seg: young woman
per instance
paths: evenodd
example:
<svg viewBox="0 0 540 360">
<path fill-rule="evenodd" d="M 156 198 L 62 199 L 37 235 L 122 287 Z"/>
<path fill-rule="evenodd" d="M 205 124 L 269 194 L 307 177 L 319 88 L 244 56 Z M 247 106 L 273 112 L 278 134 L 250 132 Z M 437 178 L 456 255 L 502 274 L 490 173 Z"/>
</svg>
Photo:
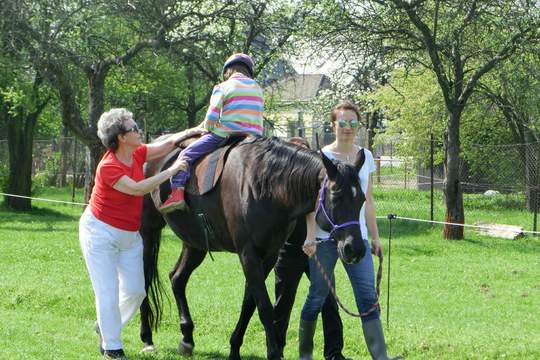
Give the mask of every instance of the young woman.
<svg viewBox="0 0 540 360">
<path fill-rule="evenodd" d="M 331 241 L 316 243 L 317 238 L 325 239 L 330 235 L 318 227 L 315 220 L 315 212 L 306 216 L 307 228 L 306 240 L 303 247 L 305 253 L 309 256 L 310 274 L 310 280 L 311 284 L 308 295 L 302 310 L 299 333 L 299 360 L 312 360 L 313 336 L 318 315 L 329 293 L 329 288 L 327 283 L 312 257 L 316 252 L 319 260 L 330 277 L 334 280 L 334 270 L 338 257 L 337 248 L 335 242 Z M 361 318 L 365 342 L 373 359 L 382 360 L 387 360 L 386 346 L 380 320 L 380 311 L 378 307 L 373 308 L 377 302 L 372 254 L 368 252 L 357 264 L 343 264 L 352 286 L 359 313 L 369 313 Z M 361 149 L 353 143 L 359 127 L 359 109 L 351 103 L 346 102 L 336 106 L 331 112 L 331 125 L 337 140 L 322 149 L 328 158 L 353 165 L 357 153 Z M 365 161 L 358 175 L 366 200 L 360 212 L 361 233 L 366 235 L 365 244 L 369 249 L 367 236 L 368 230 L 371 237 L 371 247 L 373 255 L 382 252 L 376 220 L 375 211 L 371 186 L 370 173 L 376 170 L 372 153 L 364 148 Z"/>
</svg>

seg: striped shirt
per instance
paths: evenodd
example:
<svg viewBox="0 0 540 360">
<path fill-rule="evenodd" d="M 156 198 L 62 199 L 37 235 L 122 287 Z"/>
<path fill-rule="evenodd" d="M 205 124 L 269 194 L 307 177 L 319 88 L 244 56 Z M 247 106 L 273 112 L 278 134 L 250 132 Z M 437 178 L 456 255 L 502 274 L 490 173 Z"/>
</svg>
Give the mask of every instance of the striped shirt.
<svg viewBox="0 0 540 360">
<path fill-rule="evenodd" d="M 254 135 L 262 135 L 263 131 L 263 109 L 264 105 L 262 89 L 259 86 L 256 81 L 240 73 L 235 73 L 226 81 L 219 84 L 214 87 L 209 106 L 205 120 L 205 126 L 207 130 L 221 137 L 227 137 L 231 135 L 241 134 Z"/>
</svg>

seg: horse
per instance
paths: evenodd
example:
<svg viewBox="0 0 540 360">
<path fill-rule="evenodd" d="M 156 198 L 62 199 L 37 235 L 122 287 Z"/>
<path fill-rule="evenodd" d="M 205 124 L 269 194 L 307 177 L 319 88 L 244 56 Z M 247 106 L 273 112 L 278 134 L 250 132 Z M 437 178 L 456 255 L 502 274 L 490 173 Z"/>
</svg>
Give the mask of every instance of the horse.
<svg viewBox="0 0 540 360">
<path fill-rule="evenodd" d="M 157 209 L 160 200 L 164 200 L 170 191 L 170 184 L 165 181 L 156 192 L 144 199 L 141 231 L 144 247 L 145 277 L 148 295 L 141 307 L 141 327 L 140 336 L 146 349 L 153 349 L 152 328 L 156 328 L 161 315 L 162 289 L 157 272 L 157 263 L 161 230 L 167 223 L 183 243 L 181 254 L 169 275 L 180 318 L 181 336 L 177 352 L 188 356 L 192 355 L 195 343 L 193 337 L 194 325 L 191 318 L 185 291 L 190 275 L 202 262 L 208 252 L 225 251 L 238 254 L 245 277 L 244 296 L 239 319 L 230 339 L 229 360 L 240 359 L 240 348 L 250 318 L 256 307 L 265 331 L 268 359 L 280 359 L 283 351 L 277 344 L 273 321 L 273 308 L 264 282 L 275 263 L 279 249 L 294 229 L 297 219 L 314 211 L 319 200 L 324 211 L 317 211 L 316 221 L 324 229 L 332 232 L 333 240 L 337 242 L 339 257 L 348 264 L 359 261 L 366 252 L 358 222 L 360 210 L 365 200 L 357 175 L 365 160 L 363 150 L 359 151 L 353 166 L 333 162 L 323 154 L 271 137 L 246 137 L 230 150 L 219 181 L 211 191 L 201 196 L 186 194 L 188 209 L 161 215 Z M 146 177 L 168 167 L 177 155 L 173 154 L 166 159 L 148 164 Z"/>
</svg>

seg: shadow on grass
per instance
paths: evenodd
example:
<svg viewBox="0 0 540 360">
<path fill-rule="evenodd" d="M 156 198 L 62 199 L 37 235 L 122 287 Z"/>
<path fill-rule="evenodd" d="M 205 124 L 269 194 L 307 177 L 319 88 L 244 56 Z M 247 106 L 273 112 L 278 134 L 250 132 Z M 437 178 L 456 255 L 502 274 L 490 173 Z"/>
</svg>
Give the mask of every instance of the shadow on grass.
<svg viewBox="0 0 540 360">
<path fill-rule="evenodd" d="M 419 245 L 403 244 L 404 245 L 400 245 L 399 251 L 399 255 L 408 256 L 431 256 L 435 255 L 440 252 L 433 251 L 432 247 L 429 249 L 425 247 Z"/>
<path fill-rule="evenodd" d="M 157 359 L 164 360 L 173 360 L 184 359 L 186 358 L 178 354 L 176 348 L 166 348 L 159 350 L 155 353 L 143 354 L 140 353 L 130 356 L 130 359 L 145 360 Z M 228 353 L 216 352 L 215 351 L 211 352 L 201 351 L 195 350 L 193 354 L 192 359 L 202 360 L 219 359 L 228 359 Z M 267 358 L 261 356 L 250 354 L 241 354 L 241 358 L 244 360 L 264 360 Z"/>
<path fill-rule="evenodd" d="M 508 239 L 492 238 L 484 236 L 484 237 L 477 239 L 466 238 L 461 241 L 471 245 L 488 249 L 495 249 L 499 251 L 510 253 L 531 254 L 536 254 L 540 253 L 540 238 L 531 236 L 523 236 L 514 240 Z"/>
<path fill-rule="evenodd" d="M 0 206 L 0 218 L 4 216 L 9 216 L 9 221 L 26 221 L 31 219 L 34 220 L 37 218 L 40 220 L 50 222 L 59 221 L 78 220 L 80 215 L 71 215 L 64 212 L 59 211 L 48 208 L 44 208 L 34 207 L 31 210 L 25 211 L 14 210 L 5 205 L 3 202 Z M 81 210 L 81 214 L 82 216 L 82 208 Z"/>
</svg>

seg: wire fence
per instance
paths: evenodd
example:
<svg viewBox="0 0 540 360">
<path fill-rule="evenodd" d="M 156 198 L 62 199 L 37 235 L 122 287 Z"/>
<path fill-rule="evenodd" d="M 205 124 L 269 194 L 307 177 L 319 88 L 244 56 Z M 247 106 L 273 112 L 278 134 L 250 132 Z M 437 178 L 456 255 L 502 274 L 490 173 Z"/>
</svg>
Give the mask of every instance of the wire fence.
<svg viewBox="0 0 540 360">
<path fill-rule="evenodd" d="M 55 186 L 62 187 L 72 185 L 79 187 L 83 187 L 86 174 L 86 147 L 74 137 L 62 137 L 57 139 L 47 139 L 35 140 L 33 144 L 33 150 L 32 173 L 34 186 Z M 0 140 L 0 163 L 7 167 L 9 163 L 9 159 L 8 144 L 7 140 Z M 7 177 L 7 170 L 2 174 Z"/>
<path fill-rule="evenodd" d="M 540 143 L 531 143 L 500 146 L 475 146 L 475 150 L 462 156 L 460 166 L 460 178 L 463 195 L 465 222 L 471 224 L 505 224 L 518 226 L 523 229 L 536 231 L 537 227 L 539 178 Z M 424 167 L 418 159 L 390 156 L 377 149 L 373 149 L 377 169 L 372 178 L 377 205 L 385 213 L 395 212 L 403 216 L 429 220 L 445 221 L 445 206 L 444 189 L 445 171 L 443 165 L 434 164 L 433 159 Z M 380 197 L 384 201 L 377 201 Z"/>
<path fill-rule="evenodd" d="M 482 224 L 491 223 L 515 225 L 527 230 L 536 231 L 537 227 L 540 157 L 540 143 L 489 146 L 477 145 L 474 150 L 464 153 L 461 161 L 460 176 L 464 197 L 465 222 L 469 224 Z M 375 157 L 376 171 L 371 175 L 378 213 L 395 213 L 401 216 L 436 221 L 445 221 L 445 204 L 443 190 L 445 176 L 443 166 L 430 162 L 422 167 L 420 160 L 414 158 L 397 156 L 393 144 L 377 145 L 372 151 Z M 34 141 L 33 156 L 33 186 L 84 187 L 85 174 L 86 150 L 83 144 L 73 137 Z M 8 151 L 7 140 L 0 140 L 0 164 L 7 169 L 2 171 L 2 176 L 7 177 Z M 325 133 L 320 138 L 320 147 L 334 140 L 332 134 Z M 356 140 L 359 145 L 367 144 L 366 132 Z M 308 140 L 314 148 L 316 136 L 309 136 Z M 428 154 L 433 149 L 425 149 Z"/>
</svg>

